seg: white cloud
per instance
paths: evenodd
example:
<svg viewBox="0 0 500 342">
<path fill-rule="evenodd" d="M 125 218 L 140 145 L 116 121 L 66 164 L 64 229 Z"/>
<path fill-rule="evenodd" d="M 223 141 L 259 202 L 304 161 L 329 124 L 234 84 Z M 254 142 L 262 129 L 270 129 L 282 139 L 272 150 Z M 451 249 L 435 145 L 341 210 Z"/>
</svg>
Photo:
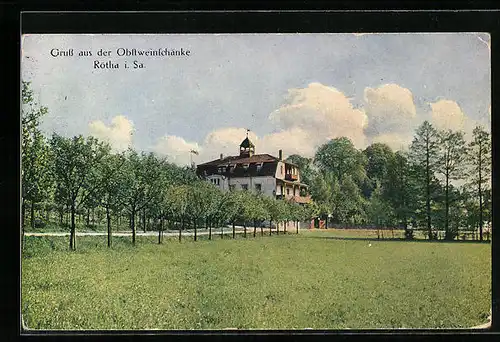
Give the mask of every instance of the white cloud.
<svg viewBox="0 0 500 342">
<path fill-rule="evenodd" d="M 443 99 L 430 104 L 431 108 L 430 117 L 431 115 L 431 123 L 438 129 L 450 129 L 454 131 L 458 131 L 460 130 L 465 132 L 467 137 L 471 136 L 473 128 L 480 123 L 477 121 L 471 119 L 466 115 L 455 101 Z"/>
<path fill-rule="evenodd" d="M 368 123 L 365 132 L 372 142 L 383 142 L 394 148 L 400 149 L 402 143 L 407 141 L 406 136 L 411 136 L 416 123 L 417 114 L 412 92 L 408 89 L 395 84 L 385 84 L 375 88 L 365 87 L 364 96 L 365 109 L 368 119 Z"/>
<path fill-rule="evenodd" d="M 311 83 L 307 88 L 295 89 L 290 89 L 285 103 L 270 115 L 271 122 L 275 124 L 284 131 L 291 130 L 296 133 L 300 129 L 308 138 L 303 142 L 309 145 L 306 149 L 333 138 L 345 136 L 351 139 L 356 146 L 360 148 L 366 145 L 366 140 L 363 130 L 367 123 L 367 119 L 363 110 L 354 108 L 349 98 L 345 96 L 342 92 L 333 87 L 329 87 L 319 83 Z"/>
<path fill-rule="evenodd" d="M 125 116 L 119 115 L 112 118 L 110 126 L 106 126 L 106 124 L 99 120 L 93 121 L 89 123 L 89 127 L 90 135 L 107 142 L 109 142 L 112 147 L 115 151 L 124 151 L 132 144 L 133 122 L 128 119 Z"/>
<path fill-rule="evenodd" d="M 190 165 L 191 159 L 191 150 L 200 151 L 200 148 L 198 144 L 193 142 L 188 142 L 184 139 L 180 137 L 172 135 L 166 135 L 158 140 L 153 149 L 154 152 L 161 156 L 166 156 L 168 161 L 176 164 L 181 166 Z"/>
<path fill-rule="evenodd" d="M 405 134 L 398 133 L 394 133 L 388 132 L 390 133 L 383 133 L 376 136 L 372 138 L 372 143 L 385 143 L 395 151 L 399 151 L 406 150 L 412 140 L 412 136 L 411 133 Z"/>
</svg>

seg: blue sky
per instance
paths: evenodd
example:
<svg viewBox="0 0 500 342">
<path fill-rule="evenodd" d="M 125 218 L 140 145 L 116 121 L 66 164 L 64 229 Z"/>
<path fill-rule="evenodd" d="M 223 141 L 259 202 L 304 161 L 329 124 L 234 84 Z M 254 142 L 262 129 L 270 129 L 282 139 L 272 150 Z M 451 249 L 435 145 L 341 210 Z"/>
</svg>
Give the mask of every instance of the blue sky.
<svg viewBox="0 0 500 342">
<path fill-rule="evenodd" d="M 107 140 L 119 151 L 129 145 L 141 150 L 151 150 L 168 157 L 173 161 L 184 165 L 189 159 L 189 150 L 194 148 L 200 151 L 198 163 L 217 157 L 219 153 L 234 154 L 248 127 L 259 152 L 277 155 L 277 149 L 283 149 L 285 155 L 296 153 L 311 155 L 316 147 L 329 139 L 343 135 L 350 137 L 359 149 L 374 141 L 386 142 L 395 149 L 403 148 L 411 140 L 415 126 L 427 119 L 439 128 L 462 129 L 469 133 L 475 124 L 490 125 L 491 101 L 489 35 L 483 33 L 428 34 L 300 34 L 196 35 L 24 35 L 22 42 L 22 79 L 31 82 L 40 102 L 49 108 L 49 113 L 44 119 L 42 127 L 47 134 L 54 132 L 69 136 L 77 134 L 92 135 Z M 190 49 L 190 57 L 118 57 L 115 50 L 119 47 L 145 49 Z M 51 57 L 50 52 L 52 48 L 96 51 L 100 49 L 111 50 L 113 57 Z M 120 62 L 121 69 L 93 69 L 94 60 Z M 136 59 L 146 66 L 142 69 L 123 69 L 123 61 L 131 64 Z"/>
</svg>

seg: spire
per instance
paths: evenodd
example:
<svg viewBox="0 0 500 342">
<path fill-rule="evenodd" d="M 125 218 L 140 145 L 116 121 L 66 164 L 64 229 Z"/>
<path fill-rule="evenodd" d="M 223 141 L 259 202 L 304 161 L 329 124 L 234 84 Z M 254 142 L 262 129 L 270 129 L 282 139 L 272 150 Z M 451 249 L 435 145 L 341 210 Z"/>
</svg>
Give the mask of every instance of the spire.
<svg viewBox="0 0 500 342">
<path fill-rule="evenodd" d="M 247 129 L 246 132 L 246 137 L 242 142 L 240 145 L 240 156 L 245 157 L 251 157 L 255 152 L 255 145 L 250 141 L 248 137 L 249 129 Z"/>
</svg>

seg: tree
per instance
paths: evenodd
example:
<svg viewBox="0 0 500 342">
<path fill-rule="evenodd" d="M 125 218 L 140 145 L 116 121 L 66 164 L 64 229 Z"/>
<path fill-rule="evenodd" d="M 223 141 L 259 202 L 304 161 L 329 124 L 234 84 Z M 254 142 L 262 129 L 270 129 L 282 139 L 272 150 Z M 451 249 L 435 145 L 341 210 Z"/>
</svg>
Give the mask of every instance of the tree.
<svg viewBox="0 0 500 342">
<path fill-rule="evenodd" d="M 362 183 L 366 177 L 365 166 L 367 161 L 364 155 L 354 147 L 353 143 L 345 137 L 333 139 L 319 147 L 315 155 L 314 162 L 320 171 L 324 172 L 328 171 L 333 173 L 340 183 L 341 179 L 349 174 L 358 185 Z"/>
<path fill-rule="evenodd" d="M 232 225 L 232 230 L 233 240 L 235 237 L 235 225 L 238 220 L 242 219 L 242 215 L 244 206 L 244 195 L 243 191 L 230 191 L 228 196 L 228 200 L 226 206 L 227 217 L 229 221 Z"/>
<path fill-rule="evenodd" d="M 409 225 L 414 215 L 416 198 L 415 197 L 415 180 L 411 171 L 407 153 L 399 151 L 394 154 L 394 158 L 390 161 L 387 173 L 386 178 L 382 184 L 384 199 L 389 202 L 394 212 L 395 219 L 404 227 L 406 238 L 412 238 L 413 232 L 409 230 Z"/>
<path fill-rule="evenodd" d="M 466 145 L 463 132 L 453 132 L 449 130 L 439 132 L 440 143 L 439 156 L 437 164 L 437 172 L 441 174 L 444 178 L 444 200 L 445 204 L 444 215 L 444 221 L 445 239 L 448 240 L 453 239 L 453 235 L 449 228 L 450 221 L 449 216 L 450 208 L 450 204 L 453 200 L 450 195 L 450 182 L 462 179 L 463 178 L 466 167 L 467 156 Z"/>
<path fill-rule="evenodd" d="M 377 182 L 384 183 L 387 177 L 390 166 L 394 158 L 394 153 L 388 145 L 381 143 L 373 143 L 364 150 L 363 153 L 367 160 L 366 168 L 367 182 L 367 188 L 365 194 L 367 198 L 370 198 L 371 193 L 375 188 L 377 186 Z"/>
<path fill-rule="evenodd" d="M 197 230 L 199 221 L 206 218 L 212 204 L 211 202 L 213 201 L 217 190 L 214 185 L 204 181 L 199 180 L 190 186 L 190 190 L 188 196 L 188 202 L 187 211 L 190 218 L 193 223 L 194 229 L 194 241 L 197 241 Z M 211 227 L 209 233 L 211 239 Z"/>
<path fill-rule="evenodd" d="M 249 197 L 250 201 L 249 202 L 250 216 L 253 222 L 254 232 L 253 230 L 253 235 L 255 238 L 256 234 L 257 223 L 259 223 L 261 228 L 261 236 L 263 235 L 263 231 L 262 222 L 267 218 L 269 214 L 264 205 L 263 195 L 259 193 L 251 193 Z"/>
<path fill-rule="evenodd" d="M 481 242 L 483 239 L 484 211 L 484 198 L 485 192 L 489 189 L 491 180 L 491 142 L 489 133 L 485 131 L 483 127 L 478 126 L 473 129 L 473 140 L 468 144 L 469 152 L 468 156 L 470 161 L 469 180 L 469 184 L 475 191 L 479 206 L 478 211 L 479 235 Z"/>
<path fill-rule="evenodd" d="M 374 190 L 371 195 L 367 208 L 367 215 L 370 222 L 376 226 L 378 238 L 380 238 L 379 231 L 381 227 L 386 227 L 391 224 L 393 214 L 391 206 L 387 202 L 383 197 L 383 189 L 378 181 Z"/>
<path fill-rule="evenodd" d="M 439 143 L 439 136 L 437 131 L 427 120 L 418 127 L 410 148 L 410 152 L 411 162 L 413 165 L 416 172 L 417 179 L 420 179 L 420 192 L 419 194 L 425 204 L 425 221 L 430 240 L 433 237 L 432 230 L 431 205 L 434 199 L 434 195 L 432 190 L 433 184 L 432 185 L 438 159 Z"/>
<path fill-rule="evenodd" d="M 77 209 L 84 205 L 89 198 L 103 185 L 95 182 L 97 166 L 108 153 L 110 149 L 109 145 L 103 143 L 92 137 L 85 139 L 82 135 L 71 138 L 67 138 L 54 134 L 51 140 L 51 145 L 54 156 L 54 174 L 56 182 L 64 189 L 63 193 L 68 196 L 67 201 L 70 206 L 71 218 L 70 249 L 76 250 L 75 216 Z"/>
<path fill-rule="evenodd" d="M 102 185 L 100 193 L 100 205 L 105 209 L 106 213 L 107 239 L 107 246 L 111 247 L 112 243 L 111 220 L 111 212 L 114 211 L 119 210 L 121 201 L 119 199 L 122 195 L 124 191 L 121 180 L 122 180 L 122 166 L 125 162 L 125 159 L 123 155 L 109 154 L 103 158 L 102 162 L 98 164 L 98 180 Z"/>
<path fill-rule="evenodd" d="M 127 153 L 127 157 L 122 167 L 123 174 L 122 178 L 123 190 L 124 188 L 122 204 L 129 214 L 130 226 L 132 233 L 132 241 L 134 245 L 136 238 L 135 219 L 137 214 L 153 201 L 160 199 L 161 187 L 161 180 L 162 176 L 161 169 L 166 160 L 160 160 L 152 153 L 147 154 L 143 152 L 139 154 L 133 150 L 129 149 Z"/>
<path fill-rule="evenodd" d="M 189 185 L 184 184 L 169 188 L 168 195 L 166 196 L 165 205 L 168 209 L 171 214 L 173 219 L 181 221 L 181 225 L 179 228 L 179 242 L 181 242 L 182 236 L 182 231 L 185 227 L 185 223 L 188 217 L 189 193 L 191 189 Z"/>
<path fill-rule="evenodd" d="M 334 174 L 328 171 L 319 173 L 315 178 L 311 186 L 311 196 L 314 202 L 318 204 L 318 214 L 322 217 L 326 219 L 326 227 L 328 227 L 328 219 L 331 214 L 334 220 L 339 221 L 339 212 L 340 188 L 339 183 Z"/>
<path fill-rule="evenodd" d="M 341 222 L 353 224 L 358 224 L 364 221 L 365 213 L 365 200 L 361 194 L 360 189 L 350 176 L 347 176 L 341 181 L 340 186 L 339 197 L 336 205 L 337 209 L 335 214 L 338 219 Z"/>
<path fill-rule="evenodd" d="M 32 89 L 30 87 L 30 82 L 22 81 L 22 110 L 21 125 L 22 129 L 21 144 L 21 161 L 22 165 L 21 170 L 22 208 L 21 219 L 22 233 L 21 242 L 23 247 L 25 223 L 25 213 L 27 202 L 30 202 L 31 225 L 34 229 L 34 212 L 35 204 L 40 202 L 47 198 L 50 194 L 53 182 L 50 166 L 51 162 L 49 145 L 39 129 L 40 120 L 48 111 L 47 107 L 39 106 L 34 98 Z"/>
</svg>

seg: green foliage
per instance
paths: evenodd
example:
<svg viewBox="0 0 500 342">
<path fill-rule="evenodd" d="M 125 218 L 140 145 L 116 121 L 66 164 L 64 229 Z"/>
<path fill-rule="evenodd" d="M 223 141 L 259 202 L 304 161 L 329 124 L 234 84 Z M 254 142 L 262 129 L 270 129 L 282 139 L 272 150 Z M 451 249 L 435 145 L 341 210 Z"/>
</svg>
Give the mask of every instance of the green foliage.
<svg viewBox="0 0 500 342">
<path fill-rule="evenodd" d="M 361 184 L 366 177 L 365 166 L 367 162 L 366 158 L 363 153 L 357 150 L 349 138 L 344 137 L 333 139 L 319 147 L 315 155 L 314 162 L 321 172 L 332 172 L 339 182 L 346 176 L 350 176 L 357 184 Z"/>
<path fill-rule="evenodd" d="M 363 153 L 367 159 L 366 172 L 368 183 L 367 181 L 365 192 L 366 197 L 369 198 L 377 183 L 382 183 L 387 179 L 390 167 L 395 157 L 394 153 L 388 145 L 380 143 L 373 143 L 364 150 Z"/>
</svg>

